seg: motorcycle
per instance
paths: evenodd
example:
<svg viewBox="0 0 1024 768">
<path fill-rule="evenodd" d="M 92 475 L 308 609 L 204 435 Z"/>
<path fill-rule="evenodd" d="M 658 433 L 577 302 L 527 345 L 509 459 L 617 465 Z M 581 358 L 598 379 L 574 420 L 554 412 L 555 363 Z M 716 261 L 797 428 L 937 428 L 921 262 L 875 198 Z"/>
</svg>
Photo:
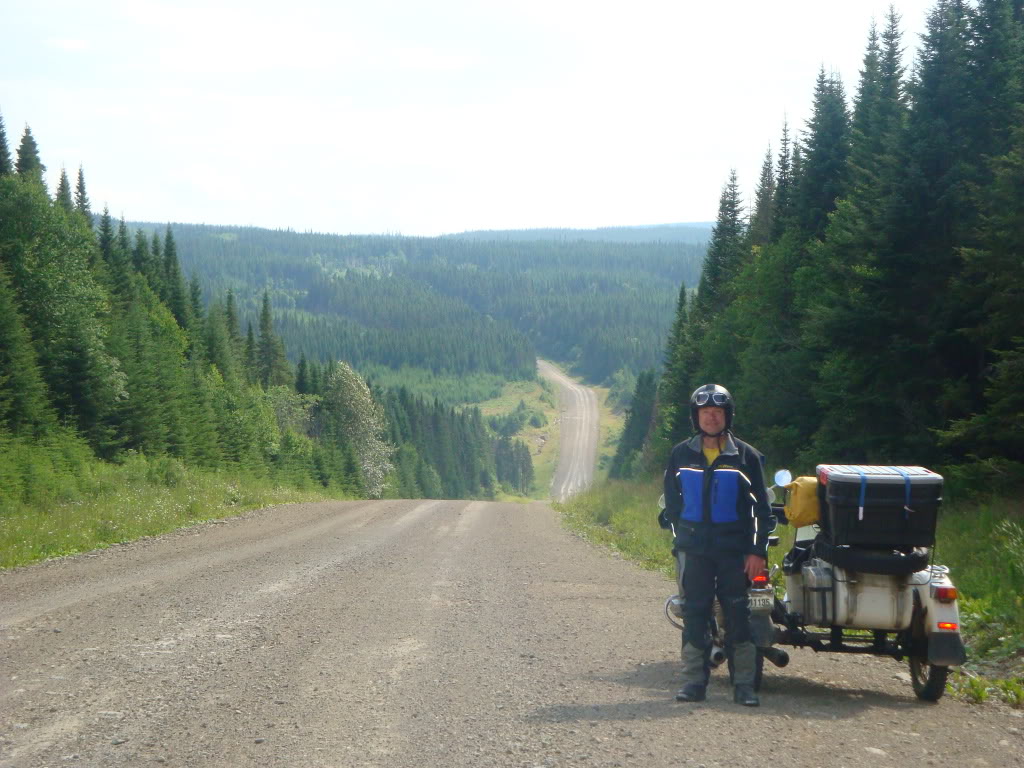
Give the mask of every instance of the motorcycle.
<svg viewBox="0 0 1024 768">
<path fill-rule="evenodd" d="M 782 561 L 750 586 L 751 630 L 757 650 L 755 688 L 760 688 L 765 660 L 784 668 L 790 657 L 779 645 L 825 652 L 869 654 L 908 661 L 912 687 L 918 699 L 934 702 L 943 696 L 950 668 L 965 663 L 966 654 L 960 631 L 957 591 L 946 566 L 931 562 L 934 549 L 934 532 L 943 478 L 921 467 L 884 467 L 853 465 L 819 465 L 813 486 L 820 510 L 818 520 L 788 519 L 787 503 L 775 503 L 774 487 L 795 488 L 793 477 L 787 469 L 777 472 L 769 495 L 776 521 L 794 528 L 793 545 Z M 712 638 L 711 667 L 727 662 L 721 608 L 717 605 L 709 629 Z M 666 617 L 680 630 L 684 597 L 677 594 L 665 601 Z M 784 594 L 779 598 L 773 582 L 781 569 Z M 778 547 L 779 536 L 771 535 L 768 543 Z"/>
</svg>

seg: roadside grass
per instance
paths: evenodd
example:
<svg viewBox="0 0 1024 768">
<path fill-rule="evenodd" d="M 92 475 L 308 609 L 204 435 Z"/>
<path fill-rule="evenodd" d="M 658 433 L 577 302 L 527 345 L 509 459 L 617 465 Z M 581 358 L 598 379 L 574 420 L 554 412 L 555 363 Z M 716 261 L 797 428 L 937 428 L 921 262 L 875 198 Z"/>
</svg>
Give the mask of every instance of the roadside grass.
<svg viewBox="0 0 1024 768">
<path fill-rule="evenodd" d="M 599 434 L 597 448 L 597 460 L 594 479 L 595 485 L 606 480 L 610 469 L 625 422 L 625 413 L 616 411 L 609 405 L 608 398 L 611 389 L 600 387 L 593 387 L 597 397 L 599 410 Z"/>
<path fill-rule="evenodd" d="M 237 515 L 251 509 L 289 502 L 321 500 L 329 497 L 323 490 L 286 488 L 267 478 L 189 469 L 176 460 L 165 458 L 151 459 L 135 454 L 120 464 L 110 464 L 94 459 L 78 459 L 73 477 L 51 476 L 48 487 L 38 488 L 31 504 L 4 498 L 0 504 L 0 568 L 10 568 L 50 558 L 87 551 L 166 532 L 201 521 Z"/>
<path fill-rule="evenodd" d="M 950 689 L 956 694 L 970 701 L 999 699 L 1014 707 L 1024 707 L 1024 518 L 1019 501 L 999 500 L 984 503 L 959 500 L 944 507 L 940 517 L 935 561 L 949 566 L 960 595 L 959 602 L 961 621 L 969 658 L 962 671 L 951 676 Z M 638 479 L 606 482 L 555 506 L 566 526 L 586 539 L 615 550 L 642 567 L 674 577 L 670 534 L 657 526 L 657 500 L 661 492 L 661 477 L 650 476 Z M 788 526 L 779 526 L 780 546 L 769 549 L 769 564 L 780 564 L 793 536 Z"/>
</svg>

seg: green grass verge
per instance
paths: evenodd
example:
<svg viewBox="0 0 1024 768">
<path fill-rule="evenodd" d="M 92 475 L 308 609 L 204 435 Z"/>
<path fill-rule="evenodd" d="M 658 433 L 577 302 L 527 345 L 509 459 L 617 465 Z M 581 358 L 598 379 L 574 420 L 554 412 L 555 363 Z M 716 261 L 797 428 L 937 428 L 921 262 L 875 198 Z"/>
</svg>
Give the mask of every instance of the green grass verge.
<svg viewBox="0 0 1024 768">
<path fill-rule="evenodd" d="M 50 487 L 38 491 L 32 504 L 4 500 L 0 505 L 0 568 L 10 568 L 49 558 L 83 552 L 162 533 L 202 521 L 240 514 L 251 509 L 289 502 L 327 499 L 323 489 L 285 487 L 272 480 L 238 473 L 214 472 L 186 468 L 178 461 L 166 458 L 150 459 L 136 454 L 115 465 L 92 459 L 79 460 L 74 477 L 49 476 Z"/>
<path fill-rule="evenodd" d="M 963 670 L 952 678 L 951 689 L 971 701 L 999 698 L 1016 707 L 1024 706 L 1024 526 L 1019 502 L 999 501 L 975 503 L 960 500 L 943 508 L 940 519 L 936 561 L 949 566 L 960 593 L 961 620 L 970 658 Z M 589 540 L 611 548 L 645 568 L 661 572 L 671 579 L 674 575 L 670 535 L 656 525 L 657 499 L 661 492 L 660 476 L 626 481 L 610 481 L 556 505 L 565 525 Z M 780 526 L 781 546 L 769 550 L 770 563 L 780 563 L 793 533 L 785 526 Z"/>
<path fill-rule="evenodd" d="M 595 484 L 606 480 L 617 449 L 618 444 L 625 422 L 625 413 L 614 409 L 608 402 L 609 389 L 600 387 L 593 387 L 596 394 L 599 406 L 599 435 L 597 449 L 597 465 L 595 469 Z"/>
</svg>

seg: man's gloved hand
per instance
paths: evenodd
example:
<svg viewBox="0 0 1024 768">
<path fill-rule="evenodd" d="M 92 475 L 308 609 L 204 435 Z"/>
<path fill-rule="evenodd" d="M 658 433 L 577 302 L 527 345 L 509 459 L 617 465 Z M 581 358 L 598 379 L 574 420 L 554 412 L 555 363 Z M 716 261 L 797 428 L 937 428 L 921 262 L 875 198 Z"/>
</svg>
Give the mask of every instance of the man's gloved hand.
<svg viewBox="0 0 1024 768">
<path fill-rule="evenodd" d="M 666 510 L 662 509 L 658 516 L 658 523 L 661 528 L 666 530 L 670 530 L 672 526 L 666 515 Z"/>
</svg>

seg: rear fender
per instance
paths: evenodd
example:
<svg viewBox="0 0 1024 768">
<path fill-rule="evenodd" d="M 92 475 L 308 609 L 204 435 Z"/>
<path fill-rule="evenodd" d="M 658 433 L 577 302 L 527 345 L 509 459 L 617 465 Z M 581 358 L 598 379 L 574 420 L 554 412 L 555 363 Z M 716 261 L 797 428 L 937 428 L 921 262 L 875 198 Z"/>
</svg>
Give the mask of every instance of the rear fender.
<svg viewBox="0 0 1024 768">
<path fill-rule="evenodd" d="M 960 624 L 957 600 L 946 602 L 935 599 L 932 595 L 935 586 L 952 586 L 948 576 L 943 575 L 941 579 L 933 581 L 931 585 L 925 585 L 915 588 L 915 607 L 920 613 L 920 625 L 927 640 L 927 656 L 929 664 L 935 666 L 960 666 L 966 661 L 966 650 L 959 630 Z"/>
</svg>

